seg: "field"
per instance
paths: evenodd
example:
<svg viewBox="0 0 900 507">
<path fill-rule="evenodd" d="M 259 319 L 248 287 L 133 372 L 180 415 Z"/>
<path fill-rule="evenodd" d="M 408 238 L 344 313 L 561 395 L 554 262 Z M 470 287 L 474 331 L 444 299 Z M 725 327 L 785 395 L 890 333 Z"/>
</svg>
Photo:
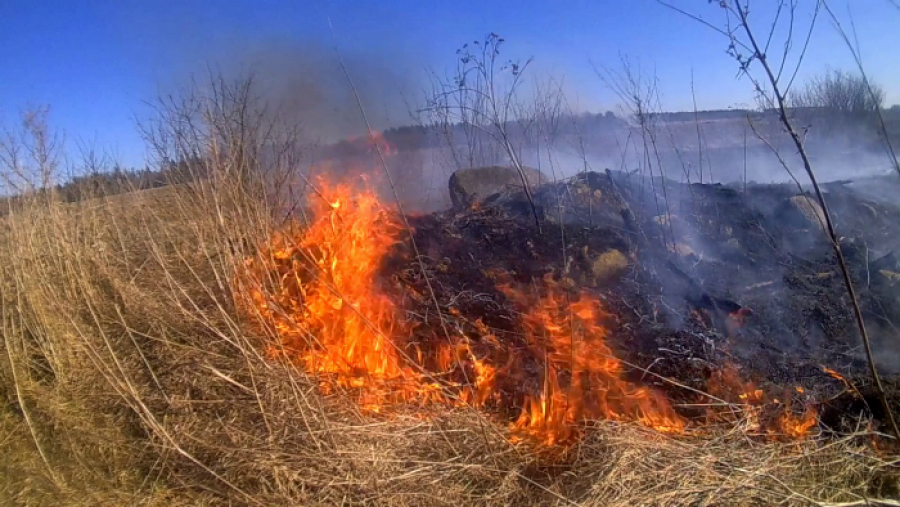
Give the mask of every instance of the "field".
<svg viewBox="0 0 900 507">
<path fill-rule="evenodd" d="M 360 505 L 387 506 L 719 506 L 900 507 L 900 202 L 900 107 L 891 68 L 889 15 L 870 5 L 858 20 L 829 2 L 704 2 L 681 6 L 658 0 L 659 16 L 637 4 L 569 6 L 542 13 L 537 5 L 381 5 L 365 11 L 331 3 L 305 11 L 299 5 L 144 6 L 14 7 L 4 47 L 13 79 L 0 84 L 0 480 L 0 506 L 155 506 Z M 487 28 L 523 38 L 522 55 L 497 31 L 470 39 Z"/>
<path fill-rule="evenodd" d="M 225 178 L 68 204 L 47 196 L 35 197 L 3 220 L 2 289 L 3 359 L 0 363 L 0 444 L 0 503 L 7 505 L 566 505 L 864 505 L 864 499 L 897 497 L 897 465 L 875 445 L 863 422 L 858 433 L 782 442 L 748 437 L 744 423 L 712 425 L 702 434 L 669 436 L 630 422 L 594 421 L 584 439 L 565 449 L 545 449 L 511 439 L 508 428 L 467 407 L 394 410 L 381 414 L 364 413 L 346 392 L 324 393 L 302 366 L 265 354 L 274 337 L 241 310 L 234 295 L 236 271 L 276 227 L 259 197 Z"/>
<path fill-rule="evenodd" d="M 593 116 L 598 132 L 584 132 L 564 114 L 529 123 L 496 116 L 485 123 L 450 114 L 464 104 L 435 104 L 434 143 L 397 150 L 385 132 L 345 142 L 352 155 L 341 161 L 319 157 L 301 126 L 255 96 L 250 81 L 214 79 L 210 84 L 161 101 L 141 135 L 160 171 L 142 180 L 151 186 L 168 177 L 169 186 L 130 192 L 104 186 L 106 170 L 90 152 L 80 164 L 83 188 L 55 187 L 66 164 L 41 114 L 25 115 L 22 130 L 0 138 L 0 175 L 18 194 L 6 199 L 0 230 L 0 448 L 0 503 L 7 505 L 773 505 L 898 505 L 900 474 L 884 411 L 878 413 L 860 347 L 830 247 L 815 206 L 781 171 L 797 161 L 779 123 L 756 123 L 761 138 L 747 151 L 742 120 L 663 123 L 638 110 L 629 130 L 606 129 L 609 118 Z M 510 158 L 539 168 L 555 180 L 578 173 L 583 179 L 543 186 L 535 195 L 546 215 L 519 199 L 519 220 L 504 214 L 500 192 L 455 214 L 428 214 L 447 207 L 447 176 L 457 168 L 508 164 Z M 777 398 L 710 360 L 729 353 L 721 327 L 742 326 L 746 316 L 751 353 L 743 362 L 762 361 L 787 382 Z M 898 303 L 890 290 L 900 275 L 889 254 L 856 242 L 854 276 L 884 289 L 881 300 L 861 291 L 862 301 Z M 837 216 L 845 234 L 891 243 L 889 202 Z M 848 402 L 838 425 L 793 400 L 827 394 L 827 386 Z M 683 308 L 666 309 L 653 284 L 668 270 Z M 562 222 L 565 197 L 587 203 L 589 225 Z M 680 196 L 655 190 L 661 176 L 739 184 L 680 185 Z M 828 336 L 783 351 L 812 318 Z M 856 373 L 845 377 L 814 364 L 820 357 L 846 359 Z M 840 161 L 823 168 L 825 180 L 863 172 Z M 789 185 L 755 188 L 747 182 L 776 174 Z M 708 375 L 697 384 L 667 378 L 678 371 Z M 794 278 L 804 297 L 790 297 L 779 281 Z M 685 319 L 661 334 L 665 318 L 681 311 Z M 873 151 L 860 149 L 848 158 L 864 167 Z M 817 163 L 844 146 L 824 141 Z M 569 123 L 572 131 L 554 138 L 548 125 Z M 711 295 L 697 278 L 729 285 Z M 884 198 L 888 187 L 876 179 L 868 191 Z M 639 182 L 629 189 L 606 168 Z M 754 318 L 739 304 L 747 301 L 762 310 Z M 628 344 L 642 364 L 626 366 Z M 893 323 L 886 322 L 881 336 L 889 346 Z M 661 382 L 681 397 L 660 397 Z M 773 426 L 763 405 L 779 408 Z M 797 252 L 783 252 L 785 240 L 795 240 Z M 721 393 L 703 390 L 721 378 Z M 609 223 L 594 227 L 595 209 Z"/>
</svg>

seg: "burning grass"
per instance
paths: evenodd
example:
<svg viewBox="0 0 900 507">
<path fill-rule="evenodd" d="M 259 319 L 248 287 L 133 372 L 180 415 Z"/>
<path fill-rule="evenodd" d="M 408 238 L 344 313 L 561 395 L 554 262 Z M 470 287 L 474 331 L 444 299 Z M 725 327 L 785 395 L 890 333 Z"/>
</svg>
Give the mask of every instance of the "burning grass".
<svg viewBox="0 0 900 507">
<path fill-rule="evenodd" d="M 817 427 L 817 411 L 800 386 L 779 399 L 742 380 L 734 368 L 714 370 L 697 402 L 712 398 L 728 405 L 726 409 L 708 408 L 700 418 L 679 414 L 662 391 L 625 379 L 625 367 L 607 343 L 616 323 L 597 294 L 575 289 L 571 277 L 559 282 L 549 273 L 530 287 L 514 283 L 507 272 L 495 273 L 497 296 L 503 295 L 519 319 L 503 337 L 482 322 L 485 314 L 464 315 L 455 307 L 439 317 L 443 325 L 430 327 L 405 317 L 404 309 L 387 295 L 379 276 L 386 256 L 402 240 L 403 228 L 397 214 L 380 204 L 371 190 L 320 181 L 309 226 L 294 225 L 278 234 L 258 255 L 246 259 L 237 298 L 277 335 L 277 345 L 269 348 L 270 357 L 282 355 L 319 380 L 321 390 L 355 399 L 365 412 L 382 412 L 398 405 L 460 407 L 486 410 L 507 421 L 512 441 L 523 441 L 547 448 L 570 446 L 584 436 L 585 425 L 601 420 L 635 422 L 666 434 L 705 433 L 709 421 L 744 421 L 746 434 L 791 441 L 808 437 Z M 470 332 L 442 321 L 453 317 L 474 323 Z M 274 282 L 267 290 L 265 280 Z"/>
<path fill-rule="evenodd" d="M 469 342 L 466 350 L 447 348 L 449 361 L 471 367 L 469 379 L 446 379 L 440 367 L 425 368 L 409 347 L 392 340 L 381 348 L 344 348 L 342 355 L 358 350 L 383 353 L 382 361 L 357 363 L 384 373 L 369 392 L 353 384 L 372 377 L 347 368 L 340 383 L 343 362 L 313 355 L 305 337 L 293 344 L 283 332 L 274 357 L 263 354 L 267 340 L 249 341 L 219 284 L 231 240 L 217 239 L 213 225 L 198 226 L 195 217 L 202 215 L 185 194 L 172 189 L 167 195 L 130 195 L 128 215 L 115 201 L 88 207 L 79 215 L 53 202 L 9 219 L 4 251 L 4 358 L 0 377 L 4 402 L 0 426 L 3 453 L 0 494 L 6 504 L 215 505 L 372 503 L 382 505 L 635 505 L 753 504 L 831 502 L 892 494 L 892 462 L 872 448 L 868 435 L 789 442 L 747 439 L 739 422 L 709 426 L 705 435 L 673 438 L 640 424 L 643 402 L 623 406 L 616 397 L 643 392 L 647 403 L 659 403 L 640 387 L 625 383 L 607 390 L 606 408 L 621 418 L 602 413 L 599 396 L 576 412 L 558 411 L 560 398 L 585 399 L 575 391 L 588 389 L 558 375 L 547 404 L 541 405 L 541 387 L 506 418 L 469 406 L 488 405 L 497 391 L 476 389 L 499 379 L 505 361 L 487 362 L 490 339 Z M 541 292 L 514 290 L 510 298 L 523 313 L 522 354 L 531 346 L 552 353 L 544 367 L 566 369 L 571 362 L 552 355 L 554 340 L 576 331 L 598 348 L 580 361 L 586 383 L 617 383 L 617 362 L 601 345 L 610 330 L 568 329 L 602 321 L 602 305 L 548 284 Z M 376 317 L 395 315 L 397 304 L 373 297 L 366 313 L 370 322 L 340 323 L 371 338 L 376 331 L 400 339 L 411 333 L 405 318 L 389 323 Z M 580 438 L 550 458 L 532 446 L 514 444 L 515 436 L 564 439 L 566 435 L 548 430 L 545 421 L 579 421 Z M 369 268 L 362 262 L 354 276 L 340 281 L 346 292 L 369 297 L 374 287 L 354 289 Z M 331 297 L 312 281 L 305 294 L 280 293 L 280 297 Z M 353 312 L 349 299 L 323 307 L 326 315 Z M 392 400 L 384 394 L 426 388 L 435 381 L 441 388 Z M 571 295 L 578 314 L 571 324 L 559 315 Z M 354 242 L 316 249 L 318 261 Z M 364 410 L 370 403 L 393 404 L 389 414 Z M 324 379 L 333 379 L 333 391 L 320 390 Z M 391 217 L 378 212 L 377 220 L 390 225 Z M 495 369 L 475 368 L 477 358 Z M 362 242 L 372 229 L 358 228 Z"/>
<path fill-rule="evenodd" d="M 295 237 L 279 234 L 261 258 L 247 260 L 249 294 L 251 303 L 281 338 L 279 351 L 302 364 L 310 375 L 325 376 L 322 384 L 327 392 L 348 387 L 364 409 L 376 411 L 395 403 L 492 406 L 505 413 L 520 411 L 511 426 L 513 433 L 551 446 L 573 441 L 586 421 L 605 419 L 637 422 L 662 431 L 679 433 L 685 425 L 662 396 L 645 387 L 633 386 L 621 378 L 622 366 L 605 342 L 609 329 L 597 321 L 605 315 L 599 300 L 586 293 L 570 294 L 557 282 L 547 276 L 537 294 L 507 282 L 500 290 L 523 312 L 522 335 L 517 342 L 501 341 L 483 326 L 474 338 L 459 332 L 420 337 L 413 349 L 405 345 L 418 323 L 403 320 L 401 309 L 379 290 L 378 271 L 392 246 L 400 241 L 401 223 L 368 189 L 355 194 L 350 186 L 322 183 L 312 211 L 315 217 L 309 227 L 296 229 Z M 273 298 L 261 288 L 265 278 L 278 280 Z M 539 392 L 526 393 L 518 386 L 531 384 L 534 378 L 541 378 Z"/>
<path fill-rule="evenodd" d="M 240 163 L 213 149 L 215 177 L 185 186 L 67 205 L 51 198 L 37 198 L 4 219 L 0 255 L 0 324 L 3 338 L 0 371 L 0 503 L 14 505 L 476 505 L 817 505 L 897 495 L 896 461 L 863 428 L 845 436 L 797 438 L 814 420 L 805 412 L 761 410 L 774 403 L 738 376 L 724 380 L 716 401 L 706 396 L 688 400 L 704 406 L 699 415 L 683 415 L 684 399 L 673 400 L 656 386 L 636 378 L 611 342 L 622 331 L 620 307 L 564 277 L 537 278 L 497 272 L 472 301 L 442 300 L 441 315 L 418 313 L 429 295 L 404 282 L 422 272 L 383 276 L 384 256 L 401 248 L 407 239 L 399 218 L 370 195 L 342 186 L 323 186 L 313 204 L 314 220 L 291 229 L 276 226 L 256 194 L 227 178 Z M 605 264 L 619 270 L 630 261 L 613 253 Z M 787 442 L 767 435 L 772 428 L 790 437 Z M 261 255 L 240 245 L 266 245 Z M 770 416 L 784 419 L 780 427 L 766 422 Z M 430 278 L 440 266 L 426 265 Z"/>
</svg>

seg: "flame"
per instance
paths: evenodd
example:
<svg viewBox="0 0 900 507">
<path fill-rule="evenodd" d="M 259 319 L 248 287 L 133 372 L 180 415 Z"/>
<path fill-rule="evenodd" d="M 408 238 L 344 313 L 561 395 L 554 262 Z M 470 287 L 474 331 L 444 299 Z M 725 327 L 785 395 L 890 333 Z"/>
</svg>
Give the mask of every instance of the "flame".
<svg viewBox="0 0 900 507">
<path fill-rule="evenodd" d="M 801 439 L 810 435 L 811 431 L 818 423 L 817 413 L 815 409 L 807 406 L 802 415 L 798 416 L 793 414 L 788 405 L 784 410 L 778 420 L 777 425 L 782 435 L 790 439 Z"/>
<path fill-rule="evenodd" d="M 377 156 L 380 151 L 382 156 L 388 157 L 397 154 L 398 150 L 387 140 L 382 132 L 374 131 L 364 136 L 346 138 L 343 142 L 350 146 L 354 152 L 361 155 L 365 154 Z"/>
<path fill-rule="evenodd" d="M 606 316 L 597 298 L 583 293 L 573 297 L 558 283 L 547 277 L 542 296 L 536 297 L 509 284 L 499 288 L 523 314 L 522 320 L 525 348 L 502 343 L 480 319 L 474 322 L 478 343 L 477 347 L 466 337 L 458 334 L 450 344 L 443 337 L 433 336 L 431 349 L 406 346 L 415 326 L 405 322 L 397 305 L 380 289 L 377 274 L 381 261 L 399 240 L 402 229 L 394 213 L 381 206 L 372 192 L 356 193 L 351 186 L 320 181 L 311 224 L 292 233 L 282 232 L 272 239 L 265 255 L 247 261 L 246 270 L 257 282 L 248 284 L 250 305 L 273 327 L 279 342 L 269 350 L 272 355 L 286 354 L 319 379 L 324 393 L 344 390 L 354 393 L 365 410 L 377 412 L 397 403 L 468 405 L 479 407 L 500 403 L 513 413 L 512 432 L 517 439 L 529 438 L 550 445 L 575 441 L 587 421 L 599 419 L 635 421 L 663 432 L 681 432 L 686 425 L 662 396 L 645 387 L 634 386 L 620 378 L 624 367 L 605 342 L 610 331 L 598 322 Z M 530 378 L 541 380 L 539 392 L 509 394 Z M 260 281 L 272 277 L 276 290 L 266 291 Z"/>
<path fill-rule="evenodd" d="M 796 415 L 792 409 L 790 392 L 785 393 L 784 402 L 776 398 L 770 400 L 765 391 L 757 387 L 754 382 L 743 380 L 734 366 L 729 365 L 712 373 L 708 386 L 710 394 L 737 405 L 738 411 L 709 411 L 708 418 L 712 420 L 734 420 L 735 416 L 742 418 L 748 433 L 764 435 L 777 439 L 799 440 L 810 436 L 814 427 L 818 424 L 818 413 L 812 405 L 805 405 L 802 414 Z M 805 390 L 799 385 L 793 389 L 799 395 L 805 394 Z M 774 412 L 778 417 L 765 417 Z"/>
<path fill-rule="evenodd" d="M 726 331 L 729 336 L 734 336 L 738 330 L 746 326 L 747 318 L 751 315 L 751 311 L 746 308 L 742 308 L 729 313 L 725 322 Z"/>
<path fill-rule="evenodd" d="M 315 219 L 304 232 L 293 236 L 279 234 L 273 241 L 270 255 L 280 282 L 280 290 L 267 299 L 260 288 L 251 292 L 251 298 L 263 316 L 273 324 L 280 340 L 278 349 L 297 356 L 311 374 L 327 376 L 326 391 L 338 387 L 359 389 L 360 403 L 366 409 L 377 411 L 386 403 L 400 401 L 425 401 L 438 396 L 439 385 L 423 381 L 422 377 L 401 354 L 402 338 L 409 335 L 410 329 L 402 325 L 395 304 L 379 290 L 376 273 L 382 259 L 398 240 L 401 229 L 393 214 L 384 209 L 372 193 L 357 193 L 348 185 L 330 185 L 325 181 L 319 181 L 321 198 L 312 202 Z"/>
<path fill-rule="evenodd" d="M 557 281 L 549 276 L 535 286 L 524 288 L 508 282 L 496 286 L 521 315 L 518 327 L 521 337 L 500 339 L 480 318 L 470 322 L 470 331 L 430 335 L 426 326 L 417 327 L 383 288 L 379 271 L 383 261 L 405 232 L 396 212 L 381 205 L 374 192 L 320 180 L 312 207 L 312 221 L 304 226 L 296 224 L 275 235 L 258 256 L 246 260 L 238 298 L 268 325 L 277 339 L 269 349 L 270 356 L 283 356 L 300 365 L 318 381 L 324 394 L 339 392 L 354 396 L 364 410 L 375 413 L 400 404 L 487 407 L 506 417 L 514 441 L 527 440 L 549 446 L 572 444 L 581 437 L 587 424 L 596 420 L 635 422 L 664 433 L 684 433 L 687 423 L 660 392 L 625 380 L 623 364 L 609 347 L 609 316 L 598 296 L 573 290 L 572 280 Z M 774 423 L 760 423 L 767 396 L 761 389 L 741 380 L 735 371 L 724 369 L 710 382 L 722 398 L 740 406 L 752 430 L 802 438 L 816 425 L 816 411 L 809 409 L 798 417 L 786 407 Z M 457 309 L 449 309 L 449 317 L 465 319 Z M 503 281 L 502 272 L 493 278 Z"/>
<path fill-rule="evenodd" d="M 369 152 L 375 152 L 380 151 L 385 156 L 391 156 L 398 153 L 397 149 L 388 141 L 381 132 L 373 132 L 366 137 L 371 148 Z"/>
<path fill-rule="evenodd" d="M 527 397 L 521 414 L 513 425 L 514 432 L 538 438 L 548 445 L 568 441 L 577 435 L 579 425 L 585 421 L 602 419 L 635 421 L 662 432 L 678 433 L 683 431 L 685 424 L 665 399 L 645 387 L 636 387 L 621 379 L 623 367 L 607 344 L 608 329 L 597 323 L 597 319 L 608 316 L 600 307 L 599 300 L 584 293 L 578 294 L 574 299 L 569 298 L 559 283 L 547 276 L 544 281 L 547 293 L 539 298 L 529 297 L 527 293 L 506 286 L 501 288 L 506 295 L 528 311 L 523 317 L 527 342 L 534 356 L 545 358 L 541 395 Z"/>
<path fill-rule="evenodd" d="M 832 369 L 825 366 L 822 366 L 823 372 L 828 374 L 834 378 L 846 384 L 848 384 L 848 383 L 844 376 Z"/>
</svg>

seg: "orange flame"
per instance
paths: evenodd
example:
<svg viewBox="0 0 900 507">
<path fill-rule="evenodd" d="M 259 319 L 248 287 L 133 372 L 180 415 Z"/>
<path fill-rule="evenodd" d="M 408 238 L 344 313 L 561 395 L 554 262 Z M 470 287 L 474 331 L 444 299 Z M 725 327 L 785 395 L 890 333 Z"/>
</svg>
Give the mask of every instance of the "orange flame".
<svg viewBox="0 0 900 507">
<path fill-rule="evenodd" d="M 371 152 L 376 152 L 380 151 L 383 156 L 391 156 L 397 154 L 397 150 L 384 136 L 381 132 L 374 132 L 367 136 L 367 138 Z"/>
<path fill-rule="evenodd" d="M 510 425 L 517 438 L 528 436 L 549 445 L 574 440 L 584 422 L 595 419 L 636 421 L 661 431 L 681 432 L 685 424 L 664 398 L 647 388 L 634 386 L 620 379 L 623 367 L 606 344 L 608 330 L 597 322 L 605 316 L 598 299 L 581 294 L 572 302 L 560 285 L 547 278 L 545 296 L 536 299 L 507 285 L 500 289 L 526 313 L 523 318 L 527 350 L 517 350 L 501 343 L 480 320 L 475 321 L 481 357 L 477 357 L 467 338 L 458 336 L 452 345 L 437 337 L 432 359 L 416 348 L 411 358 L 402 352 L 414 326 L 405 324 L 396 305 L 379 288 L 376 273 L 383 258 L 398 240 L 401 227 L 394 214 L 380 206 L 372 192 L 355 193 L 350 186 L 319 183 L 321 198 L 313 202 L 314 221 L 300 234 L 279 234 L 272 240 L 267 259 L 248 260 L 248 270 L 258 281 L 272 275 L 278 288 L 269 295 L 257 282 L 249 292 L 251 304 L 273 327 L 280 341 L 270 352 L 299 360 L 310 374 L 320 376 L 325 393 L 337 388 L 353 390 L 363 408 L 376 412 L 393 403 L 465 403 L 478 407 L 501 401 L 515 404 L 500 387 L 527 378 L 524 364 L 541 364 L 543 386 L 539 395 L 524 396 L 518 418 Z M 465 384 L 431 381 L 461 368 L 472 373 Z M 429 363 L 439 370 L 430 375 L 424 369 Z"/>
<path fill-rule="evenodd" d="M 324 385 L 360 389 L 360 402 L 365 409 L 376 410 L 389 401 L 409 401 L 437 397 L 438 386 L 424 382 L 420 373 L 411 368 L 400 352 L 401 340 L 410 331 L 402 326 L 395 304 L 377 289 L 376 272 L 383 257 L 397 241 L 400 228 L 393 215 L 381 207 L 372 193 L 357 194 L 347 185 L 331 186 L 322 180 L 319 191 L 322 197 L 313 201 L 314 222 L 297 238 L 279 234 L 273 242 L 271 258 L 280 262 L 280 291 L 271 297 L 273 306 L 258 288 L 250 295 L 264 317 L 273 323 L 280 339 L 280 349 L 299 356 L 309 373 L 329 376 L 331 382 Z"/>
<path fill-rule="evenodd" d="M 397 150 L 384 136 L 382 132 L 374 131 L 364 136 L 347 138 L 343 142 L 352 147 L 354 151 L 361 155 L 362 154 L 376 155 L 380 152 L 381 155 L 386 157 L 397 154 Z"/>
<path fill-rule="evenodd" d="M 787 406 L 778 420 L 777 425 L 782 435 L 790 439 L 801 439 L 807 437 L 818 422 L 817 413 L 815 409 L 811 407 L 807 407 L 802 415 L 798 417 L 792 413 L 789 406 Z"/>
<path fill-rule="evenodd" d="M 408 322 L 397 305 L 380 286 L 378 272 L 384 258 L 399 240 L 402 229 L 396 214 L 382 206 L 372 191 L 359 192 L 348 184 L 333 185 L 320 180 L 317 198 L 312 202 L 313 222 L 276 235 L 261 256 L 247 260 L 241 297 L 271 326 L 277 339 L 269 354 L 286 356 L 318 379 L 325 394 L 339 390 L 354 394 L 363 410 L 378 412 L 395 404 L 497 406 L 511 418 L 510 429 L 515 440 L 526 439 L 550 446 L 575 442 L 583 433 L 584 424 L 594 420 L 633 421 L 667 434 L 685 432 L 686 422 L 660 393 L 623 379 L 624 366 L 608 345 L 610 329 L 602 323 L 609 317 L 598 298 L 584 292 L 575 294 L 548 276 L 535 292 L 508 284 L 498 287 L 522 314 L 520 343 L 501 342 L 480 319 L 473 323 L 478 338 L 471 341 L 461 333 L 449 337 L 441 335 L 417 344 L 410 341 L 417 324 Z M 760 430 L 759 417 L 766 394 L 728 370 L 718 375 L 723 398 L 741 405 Z M 816 412 L 809 410 L 799 417 L 786 410 L 773 428 L 792 438 L 804 437 L 816 423 Z M 272 289 L 265 288 L 263 280 L 271 280 Z"/>
<path fill-rule="evenodd" d="M 622 365 L 607 344 L 608 329 L 597 323 L 597 319 L 607 316 L 600 307 L 599 301 L 583 293 L 573 300 L 567 297 L 564 290 L 548 276 L 544 281 L 548 292 L 536 301 L 525 293 L 515 290 L 508 286 L 502 288 L 505 294 L 528 310 L 524 318 L 527 342 L 536 356 L 545 358 L 542 393 L 537 397 L 527 397 L 521 415 L 513 425 L 515 431 L 538 438 L 549 445 L 567 441 L 577 435 L 578 425 L 584 421 L 602 419 L 635 421 L 663 432 L 682 432 L 685 422 L 677 415 L 666 400 L 645 387 L 635 387 L 621 379 Z"/>
<path fill-rule="evenodd" d="M 845 377 L 833 369 L 822 365 L 823 372 L 849 386 L 849 384 Z"/>
<path fill-rule="evenodd" d="M 738 405 L 739 414 L 743 416 L 748 432 L 756 434 L 764 434 L 774 438 L 797 440 L 808 437 L 818 422 L 818 413 L 812 405 L 806 405 L 801 415 L 795 415 L 791 408 L 790 392 L 786 394 L 784 403 L 778 399 L 768 400 L 765 392 L 752 382 L 742 380 L 736 369 L 731 365 L 713 373 L 708 385 L 711 394 Z M 714 420 L 728 419 L 734 416 L 734 412 L 711 411 L 709 417 Z M 793 390 L 800 395 L 806 393 L 802 387 L 798 386 Z M 779 416 L 772 418 L 763 417 L 774 412 Z"/>
</svg>

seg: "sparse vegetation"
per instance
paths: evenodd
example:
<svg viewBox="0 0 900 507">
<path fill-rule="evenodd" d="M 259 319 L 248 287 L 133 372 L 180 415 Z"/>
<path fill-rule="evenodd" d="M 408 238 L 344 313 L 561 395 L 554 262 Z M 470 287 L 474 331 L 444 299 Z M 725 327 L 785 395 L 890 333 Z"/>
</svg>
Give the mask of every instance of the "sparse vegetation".
<svg viewBox="0 0 900 507">
<path fill-rule="evenodd" d="M 813 77 L 799 90 L 792 93 L 788 98 L 788 104 L 790 108 L 821 109 L 833 114 L 854 116 L 865 119 L 871 119 L 877 111 L 884 107 L 885 93 L 883 89 L 876 84 L 870 83 L 863 77 L 839 70 L 831 70 L 820 76 Z"/>
<path fill-rule="evenodd" d="M 789 93 L 786 97 L 786 106 L 792 119 L 806 129 L 812 129 L 813 139 L 828 140 L 842 135 L 859 142 L 871 142 L 878 139 L 878 116 L 884 106 L 885 92 L 881 87 L 868 81 L 865 77 L 838 70 L 831 70 L 820 76 L 813 77 L 797 90 Z"/>
</svg>

